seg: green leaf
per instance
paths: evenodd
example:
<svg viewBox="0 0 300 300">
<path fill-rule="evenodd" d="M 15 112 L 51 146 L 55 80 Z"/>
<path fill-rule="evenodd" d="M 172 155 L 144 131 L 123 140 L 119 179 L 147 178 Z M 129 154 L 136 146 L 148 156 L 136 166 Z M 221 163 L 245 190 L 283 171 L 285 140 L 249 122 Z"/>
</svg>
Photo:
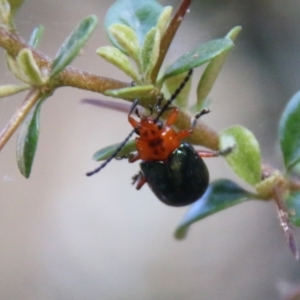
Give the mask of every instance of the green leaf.
<svg viewBox="0 0 300 300">
<path fill-rule="evenodd" d="M 97 23 L 97 16 L 91 15 L 81 21 L 80 23 L 74 30 L 71 34 L 64 42 L 59 49 L 53 62 L 53 63 L 50 75 L 52 78 L 56 76 L 68 66 L 74 59 L 78 54 L 81 49 L 85 44 L 89 38 L 96 27 Z"/>
<path fill-rule="evenodd" d="M 5 59 L 6 57 L 6 62 L 9 69 L 11 71 L 15 77 L 24 82 L 30 83 L 27 77 L 20 68 L 20 67 L 17 62 L 15 58 L 6 52 Z"/>
<path fill-rule="evenodd" d="M 46 82 L 42 75 L 39 67 L 36 62 L 32 52 L 29 48 L 23 48 L 19 53 L 16 60 L 17 60 L 18 65 L 27 77 L 29 81 L 29 83 L 37 85 L 42 85 Z"/>
<path fill-rule="evenodd" d="M 9 22 L 10 18 L 10 6 L 9 1 L 5 0 L 0 0 L 0 22 L 3 24 L 7 24 Z"/>
<path fill-rule="evenodd" d="M 257 184 L 261 181 L 261 161 L 260 148 L 258 143 L 254 135 L 247 129 L 241 126 L 234 126 L 224 130 L 220 134 L 220 149 L 225 149 L 229 147 L 235 146 L 231 153 L 228 154 L 224 157 L 229 165 L 237 175 L 248 183 L 253 186 Z"/>
<path fill-rule="evenodd" d="M 197 88 L 197 104 L 201 105 L 205 100 L 214 84 L 221 69 L 228 56 L 229 53 L 232 48 L 230 48 L 214 58 L 210 61 L 202 75 Z M 241 30 L 241 26 L 237 26 L 232 29 L 226 36 L 226 38 L 231 39 L 233 42 L 237 37 L 238 35 Z"/>
<path fill-rule="evenodd" d="M 199 103 L 196 103 L 189 108 L 189 111 L 194 114 L 198 113 L 200 111 L 204 108 L 209 108 L 211 104 L 211 100 L 210 98 L 206 98 L 205 100 Z"/>
<path fill-rule="evenodd" d="M 37 146 L 39 134 L 40 120 L 40 114 L 41 106 L 44 101 L 49 95 L 44 95 L 39 101 L 31 110 L 29 114 L 26 117 L 21 126 L 17 142 L 17 161 L 19 169 L 21 173 L 25 178 L 29 178 Z"/>
<path fill-rule="evenodd" d="M 295 163 L 297 164 L 293 165 L 291 170 L 288 171 L 291 171 L 292 169 L 292 172 L 296 177 L 297 175 L 300 176 L 300 163 Z"/>
<path fill-rule="evenodd" d="M 124 48 L 119 44 L 109 30 L 110 26 L 113 24 L 122 24 L 127 26 L 131 28 L 135 33 L 139 41 L 139 45 L 143 44 L 145 35 L 151 28 L 156 26 L 158 20 L 163 8 L 158 2 L 151 0 L 117 0 L 110 8 L 107 13 L 105 19 L 105 27 L 109 38 L 113 45 L 114 45 L 122 51 L 126 52 Z"/>
<path fill-rule="evenodd" d="M 224 39 L 219 39 L 211 41 L 203 45 L 199 46 L 195 49 L 189 52 L 182 56 L 173 63 L 166 71 L 164 75 L 162 80 L 175 75 L 185 72 L 189 70 L 200 66 L 214 58 L 224 52 L 233 47 L 233 42 L 227 38 L 222 38 Z"/>
<path fill-rule="evenodd" d="M 286 205 L 289 213 L 289 220 L 294 224 L 298 226 L 300 226 L 300 191 L 296 191 L 296 192 L 289 193 L 291 194 L 287 197 L 286 201 Z"/>
<path fill-rule="evenodd" d="M 157 61 L 159 55 L 160 39 L 161 38 L 159 30 L 158 29 L 154 27 L 146 34 L 143 46 L 141 50 L 141 60 L 144 74 L 145 82 L 151 83 L 151 73 Z"/>
<path fill-rule="evenodd" d="M 150 93 L 156 88 L 152 85 L 147 85 L 143 86 L 135 86 L 126 88 L 111 90 L 107 90 L 103 93 L 107 96 L 116 97 L 116 98 L 133 99 L 139 98 L 141 97 L 150 95 Z"/>
<path fill-rule="evenodd" d="M 153 40 L 147 41 L 147 35 L 146 35 L 142 51 L 143 53 L 143 58 L 147 57 L 146 60 L 148 61 L 144 62 L 144 77 L 145 82 L 149 83 L 153 83 L 155 82 L 151 82 L 151 77 L 153 69 L 155 66 L 158 59 L 159 53 L 160 41 L 161 37 L 159 29 L 155 29 L 154 33 Z M 148 50 L 148 56 L 146 53 Z M 148 45 L 147 44 L 146 46 L 147 42 L 149 42 Z"/>
<path fill-rule="evenodd" d="M 283 155 L 285 166 L 288 171 L 291 171 L 294 166 L 300 162 L 300 125 L 299 127 L 300 121 L 300 90 L 292 98 L 287 105 L 284 111 L 280 120 L 279 127 L 279 137 L 281 148 Z"/>
<path fill-rule="evenodd" d="M 17 12 L 24 2 L 24 0 L 8 0 L 8 2 L 9 2 L 12 15 L 16 15 L 14 14 Z"/>
<path fill-rule="evenodd" d="M 111 145 L 104 148 L 98 151 L 93 155 L 93 159 L 97 161 L 105 160 L 109 158 L 116 150 L 119 147 L 120 143 L 112 145 Z M 132 152 L 136 151 L 136 144 L 135 140 L 129 140 L 120 151 L 117 156 L 118 157 L 122 157 Z"/>
<path fill-rule="evenodd" d="M 30 89 L 30 86 L 25 84 L 23 85 L 4 85 L 0 86 L 0 98 L 10 96 L 21 92 L 26 90 Z"/>
<path fill-rule="evenodd" d="M 150 59 L 154 42 L 155 37 L 157 29 L 154 27 L 149 30 L 150 31 L 146 34 L 143 45 L 141 49 L 141 54 L 140 54 L 142 65 L 143 71 L 144 73 L 150 63 Z"/>
<path fill-rule="evenodd" d="M 160 15 L 157 23 L 157 27 L 160 32 L 160 36 L 163 36 L 166 30 L 167 29 L 170 22 L 173 9 L 173 7 L 171 6 L 167 6 L 165 7 L 164 7 L 162 12 Z"/>
<path fill-rule="evenodd" d="M 255 198 L 255 195 L 245 190 L 238 185 L 234 182 L 230 180 L 226 179 L 221 179 L 215 181 L 211 183 L 203 197 L 193 204 L 190 207 L 187 213 L 186 213 L 176 229 L 175 234 L 176 239 L 183 239 L 186 235 L 190 225 L 210 215 L 227 208 L 235 205 Z"/>
<path fill-rule="evenodd" d="M 164 81 L 164 87 L 167 91 L 168 95 L 173 95 L 176 90 L 180 85 L 183 81 L 187 75 L 188 71 L 169 78 Z M 174 101 L 175 105 L 181 108 L 186 108 L 188 103 L 190 90 L 191 88 L 191 84 L 192 80 L 190 79 L 185 85 L 184 87 Z M 198 113 L 201 110 L 197 110 Z"/>
<path fill-rule="evenodd" d="M 132 78 L 135 82 L 136 83 L 141 83 L 139 76 L 133 67 L 127 55 L 126 55 L 117 48 L 110 46 L 105 46 L 97 49 L 96 53 L 110 63 L 114 65 L 125 73 Z"/>
<path fill-rule="evenodd" d="M 121 24 L 114 24 L 109 27 L 109 31 L 114 37 L 118 43 L 125 50 L 124 52 L 129 56 L 137 63 L 139 64 L 139 42 L 137 37 L 134 31 L 129 27 L 125 25 Z"/>
<path fill-rule="evenodd" d="M 41 25 L 40 25 L 36 27 L 33 31 L 30 37 L 29 42 L 28 44 L 34 48 L 36 48 L 41 39 L 44 32 L 44 27 Z"/>
<path fill-rule="evenodd" d="M 285 180 L 279 170 L 274 170 L 265 177 L 263 178 L 262 179 L 255 187 L 257 194 L 263 199 L 270 199 L 274 197 L 274 187 L 277 186 L 281 186 L 284 181 L 285 183 Z"/>
</svg>

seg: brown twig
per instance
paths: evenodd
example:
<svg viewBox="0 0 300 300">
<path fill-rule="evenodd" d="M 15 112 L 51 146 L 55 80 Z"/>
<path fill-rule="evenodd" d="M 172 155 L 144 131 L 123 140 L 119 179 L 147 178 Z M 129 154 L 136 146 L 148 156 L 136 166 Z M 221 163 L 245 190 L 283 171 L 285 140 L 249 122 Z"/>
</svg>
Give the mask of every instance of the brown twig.
<svg viewBox="0 0 300 300">
<path fill-rule="evenodd" d="M 299 252 L 298 252 L 296 243 L 293 231 L 290 224 L 289 217 L 287 210 L 283 201 L 283 190 L 281 186 L 277 185 L 276 184 L 273 188 L 273 195 L 277 208 L 279 221 L 284 233 L 288 243 L 290 249 L 292 253 L 297 260 L 299 259 Z"/>
<path fill-rule="evenodd" d="M 56 87 L 69 86 L 92 91 L 94 92 L 103 93 L 109 89 L 116 89 L 128 87 L 132 84 L 128 82 L 128 83 L 101 76 L 100 76 L 71 67 L 67 67 L 64 71 L 59 74 L 52 84 L 54 88 Z M 12 57 L 16 57 L 21 50 L 25 48 L 30 48 L 33 53 L 36 62 L 41 69 L 44 68 L 50 70 L 52 63 L 52 59 L 47 56 L 36 49 L 31 47 L 15 32 L 11 32 L 4 28 L 0 28 L 0 47 L 4 48 Z"/>
<path fill-rule="evenodd" d="M 10 120 L 0 133 L 0 151 L 17 129 L 31 109 L 38 101 L 41 97 L 42 93 L 39 89 L 35 89 L 30 91 L 26 98 L 20 107 L 11 118 Z"/>
<path fill-rule="evenodd" d="M 160 50 L 159 57 L 154 68 L 153 69 L 151 76 L 151 82 L 155 82 L 164 59 L 169 48 L 178 29 L 190 5 L 191 1 L 192 0 L 183 0 L 181 4 L 169 25 L 166 31 L 161 40 Z"/>
<path fill-rule="evenodd" d="M 193 132 L 186 140 L 188 142 L 195 145 L 200 145 L 213 150 L 219 150 L 219 142 L 218 133 L 214 130 L 206 125 L 202 121 L 198 120 Z M 112 101 L 108 101 L 93 99 L 87 99 L 82 102 L 85 103 L 90 104 L 95 106 L 107 108 L 128 113 L 130 110 L 131 105 L 121 105 L 118 103 Z M 187 129 L 191 127 L 191 117 L 188 113 L 180 112 L 175 125 L 179 130 Z M 154 103 L 149 102 L 148 104 L 143 103 L 144 108 L 149 106 L 147 105 L 154 105 L 157 103 L 153 102 Z M 166 119 L 168 112 L 162 117 Z"/>
<path fill-rule="evenodd" d="M 57 87 L 68 86 L 100 93 L 103 93 L 110 89 L 118 89 L 130 86 L 131 83 L 122 82 L 114 79 L 100 76 L 71 67 L 67 67 L 64 71 L 62 71 L 56 79 L 50 84 L 53 86 L 48 88 L 53 89 Z M 36 49 L 29 46 L 16 32 L 12 32 L 4 28 L 0 28 L 0 47 L 4 48 L 12 57 L 16 57 L 21 50 L 25 48 L 30 48 L 39 67 L 42 68 L 51 69 L 52 61 L 50 58 Z M 218 134 L 213 130 L 200 121 L 195 128 L 194 133 L 189 137 L 188 141 L 194 144 L 203 145 L 203 146 L 214 150 L 218 150 Z M 191 0 L 184 0 L 177 12 L 173 20 L 169 26 L 168 33 L 163 41 L 164 45 L 163 48 L 166 52 L 181 22 L 183 17 L 189 6 Z M 21 123 L 13 121 L 18 115 L 18 120 L 23 120 L 26 115 L 22 115 L 22 113 L 26 113 L 27 109 L 23 110 L 22 106 L 16 112 L 9 123 L 2 132 L 1 145 L 0 149 L 16 129 L 16 126 Z M 191 116 L 181 111 L 175 125 L 180 129 L 190 128 L 190 122 Z M 150 99 L 140 103 L 146 108 L 150 104 L 155 105 L 156 99 Z M 11 126 L 13 122 L 14 126 L 12 128 Z M 161 61 L 157 66 L 161 65 Z"/>
</svg>

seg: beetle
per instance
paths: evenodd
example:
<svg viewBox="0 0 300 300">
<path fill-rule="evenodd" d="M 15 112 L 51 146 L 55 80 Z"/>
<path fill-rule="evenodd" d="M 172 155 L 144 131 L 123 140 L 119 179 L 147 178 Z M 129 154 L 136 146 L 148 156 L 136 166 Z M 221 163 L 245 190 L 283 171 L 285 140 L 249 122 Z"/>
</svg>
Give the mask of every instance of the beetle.
<svg viewBox="0 0 300 300">
<path fill-rule="evenodd" d="M 203 115 L 208 113 L 209 109 L 202 109 L 195 117 L 190 128 L 177 131 L 171 126 L 176 122 L 179 112 L 178 108 L 170 106 L 189 79 L 192 73 L 191 69 L 187 76 L 171 97 L 161 109 L 159 102 L 155 107 L 158 112 L 155 118 L 152 113 L 148 116 L 140 116 L 137 108 L 138 100 L 134 101 L 128 116 L 128 120 L 133 129 L 123 142 L 122 142 L 111 156 L 98 168 L 86 174 L 88 176 L 95 174 L 105 167 L 120 151 L 134 133 L 138 135 L 135 140 L 137 152 L 133 155 L 129 155 L 128 161 L 132 163 L 141 159 L 140 170 L 133 178 L 133 183 L 138 191 L 146 182 L 159 200 L 168 205 L 177 207 L 189 205 L 199 199 L 205 192 L 209 183 L 209 173 L 202 157 L 213 157 L 225 154 L 232 149 L 227 149 L 224 151 L 211 151 L 195 150 L 193 146 L 187 143 L 182 141 L 192 133 L 198 119 Z M 159 119 L 166 110 L 171 110 L 164 123 Z M 140 119 L 139 121 L 132 117 L 133 110 Z"/>
</svg>

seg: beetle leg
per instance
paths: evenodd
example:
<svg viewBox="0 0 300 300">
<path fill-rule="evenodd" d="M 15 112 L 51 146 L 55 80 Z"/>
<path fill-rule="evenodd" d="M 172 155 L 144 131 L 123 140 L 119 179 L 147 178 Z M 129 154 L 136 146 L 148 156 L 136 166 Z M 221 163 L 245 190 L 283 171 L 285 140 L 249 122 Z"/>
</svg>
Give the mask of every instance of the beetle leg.
<svg viewBox="0 0 300 300">
<path fill-rule="evenodd" d="M 177 132 L 179 139 L 183 139 L 190 135 L 193 131 L 197 123 L 197 120 L 203 115 L 209 113 L 209 110 L 204 108 L 199 112 L 197 113 L 191 122 L 191 126 L 190 129 L 180 130 L 182 131 Z M 175 119 L 174 121 L 174 123 L 177 117 L 179 112 L 177 108 L 177 114 Z"/>
<path fill-rule="evenodd" d="M 206 108 L 203 108 L 202 110 L 195 115 L 192 121 L 191 125 L 191 129 L 192 131 L 195 127 L 197 123 L 197 121 L 201 116 L 210 112 L 210 110 Z"/>
<path fill-rule="evenodd" d="M 220 156 L 220 152 L 218 151 L 198 150 L 197 152 L 200 157 L 203 158 L 208 158 Z"/>
<path fill-rule="evenodd" d="M 181 140 L 189 136 L 192 131 L 191 129 L 185 129 L 187 130 L 182 130 L 177 132 L 177 137 Z"/>
<path fill-rule="evenodd" d="M 129 155 L 128 160 L 131 164 L 132 163 L 140 159 L 140 156 L 138 152 L 137 153 Z"/>
<path fill-rule="evenodd" d="M 141 173 L 143 172 L 140 172 L 136 174 L 132 177 L 132 184 L 135 185 L 136 183 L 136 189 L 139 190 L 143 187 L 142 186 L 146 183 L 146 180 L 143 174 Z"/>
<path fill-rule="evenodd" d="M 129 122 L 132 126 L 134 128 L 138 127 L 139 124 L 140 123 L 133 118 L 134 117 L 128 116 L 128 120 Z"/>
<path fill-rule="evenodd" d="M 178 116 L 179 112 L 178 108 L 172 108 L 172 110 L 167 119 L 166 118 L 165 126 L 170 126 L 174 124 L 175 123 Z M 180 140 L 185 138 L 189 136 L 192 131 L 192 129 L 186 129 L 177 132 L 177 135 Z"/>
<path fill-rule="evenodd" d="M 175 123 L 178 116 L 179 112 L 178 108 L 172 108 L 172 110 L 168 117 L 167 118 L 165 124 L 165 126 L 170 126 L 174 124 Z"/>
<path fill-rule="evenodd" d="M 231 153 L 235 146 L 231 146 L 219 151 L 200 150 L 197 151 L 198 155 L 203 158 L 208 158 L 220 156 L 224 156 L 230 153 Z"/>
</svg>

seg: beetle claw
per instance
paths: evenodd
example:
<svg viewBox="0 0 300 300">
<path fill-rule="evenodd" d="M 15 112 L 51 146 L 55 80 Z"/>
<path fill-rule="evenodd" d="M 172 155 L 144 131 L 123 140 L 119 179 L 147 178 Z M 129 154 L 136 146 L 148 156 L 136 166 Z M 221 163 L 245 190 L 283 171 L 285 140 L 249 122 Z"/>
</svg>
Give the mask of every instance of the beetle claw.
<svg viewBox="0 0 300 300">
<path fill-rule="evenodd" d="M 146 180 L 142 172 L 140 171 L 132 177 L 132 185 L 135 185 L 136 183 L 136 188 L 137 190 L 141 189 L 141 188 L 146 182 Z"/>
<path fill-rule="evenodd" d="M 224 149 L 219 151 L 219 155 L 221 156 L 225 156 L 229 154 L 233 151 L 236 146 L 236 144 L 231 145 L 233 146 L 228 146 L 228 147 Z"/>
</svg>

